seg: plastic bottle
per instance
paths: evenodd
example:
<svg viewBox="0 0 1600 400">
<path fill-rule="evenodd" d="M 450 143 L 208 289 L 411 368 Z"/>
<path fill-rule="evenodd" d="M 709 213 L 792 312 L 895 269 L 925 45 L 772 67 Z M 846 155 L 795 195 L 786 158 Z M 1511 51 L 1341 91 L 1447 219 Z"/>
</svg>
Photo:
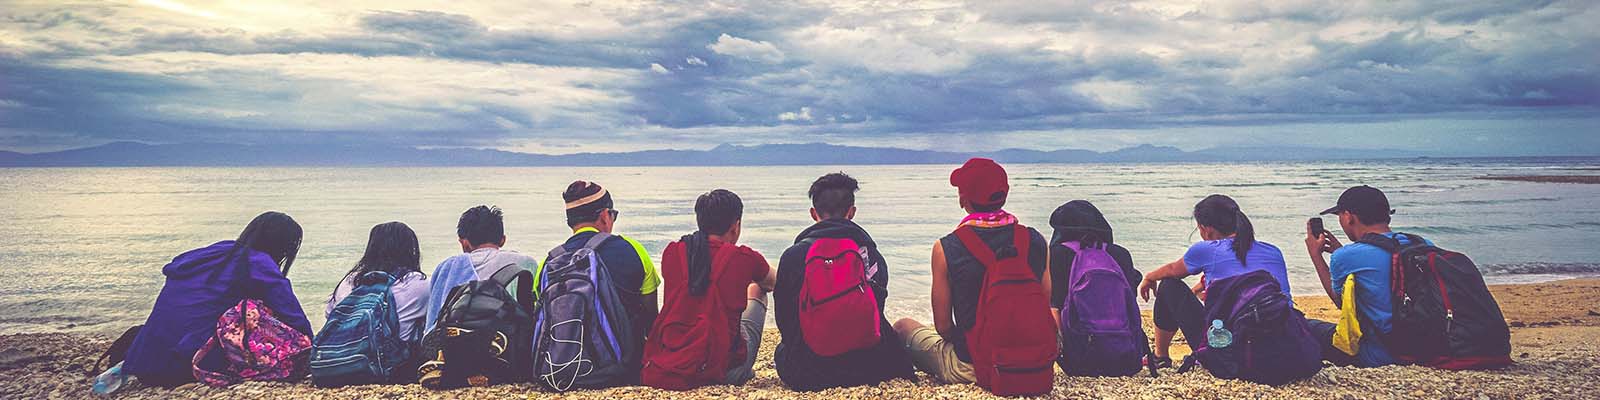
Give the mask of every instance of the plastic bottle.
<svg viewBox="0 0 1600 400">
<path fill-rule="evenodd" d="M 1232 336 L 1230 332 L 1224 328 L 1223 321 L 1214 319 L 1207 334 L 1208 346 L 1212 348 L 1225 348 L 1231 345 L 1232 341 Z"/>
<path fill-rule="evenodd" d="M 128 380 L 128 376 L 122 372 L 122 368 L 123 364 L 119 362 L 103 373 L 97 376 L 92 389 L 95 394 L 105 396 L 114 393 L 126 384 Z"/>
</svg>

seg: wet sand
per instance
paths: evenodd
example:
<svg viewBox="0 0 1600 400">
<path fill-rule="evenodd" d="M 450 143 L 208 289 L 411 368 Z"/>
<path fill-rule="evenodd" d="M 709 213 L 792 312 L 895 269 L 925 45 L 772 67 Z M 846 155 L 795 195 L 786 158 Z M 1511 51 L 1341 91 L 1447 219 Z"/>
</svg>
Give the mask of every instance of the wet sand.
<svg viewBox="0 0 1600 400">
<path fill-rule="evenodd" d="M 1145 375 L 1123 378 L 1078 378 L 1059 375 L 1050 398 L 1228 398 L 1315 399 L 1408 398 L 1419 399 L 1600 398 L 1600 279 L 1580 279 L 1546 283 L 1494 286 L 1493 291 L 1512 326 L 1515 366 L 1499 371 L 1444 371 L 1415 366 L 1372 368 L 1329 367 L 1311 378 L 1278 387 L 1216 379 L 1200 369 L 1183 374 L 1166 373 L 1156 380 Z M 365 386 L 321 390 L 306 383 L 245 383 L 221 390 L 193 384 L 174 389 L 133 386 L 116 397 L 136 399 L 229 399 L 290 398 L 321 399 L 378 398 L 400 399 L 445 398 L 707 399 L 712 398 L 789 399 L 828 399 L 926 398 L 939 399 L 993 398 L 972 385 L 939 385 L 923 377 L 918 381 L 895 380 L 874 386 L 836 389 L 813 393 L 798 393 L 784 388 L 772 367 L 771 356 L 778 332 L 769 329 L 763 341 L 755 379 L 745 386 L 715 386 L 682 393 L 635 387 L 554 395 L 527 384 L 432 392 L 417 385 Z M 19 334 L 0 337 L 0 398 L 92 398 L 89 388 L 92 380 L 84 371 L 112 338 L 79 334 Z M 1309 317 L 1331 320 L 1337 315 L 1326 296 L 1301 296 L 1296 301 Z M 1174 345 L 1174 354 L 1185 348 L 1180 342 Z"/>
</svg>

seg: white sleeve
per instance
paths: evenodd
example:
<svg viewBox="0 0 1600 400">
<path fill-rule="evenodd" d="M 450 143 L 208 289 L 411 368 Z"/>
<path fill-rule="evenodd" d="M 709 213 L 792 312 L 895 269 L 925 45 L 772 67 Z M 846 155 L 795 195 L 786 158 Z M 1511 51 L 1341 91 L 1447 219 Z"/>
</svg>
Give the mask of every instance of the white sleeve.
<svg viewBox="0 0 1600 400">
<path fill-rule="evenodd" d="M 391 287 L 391 291 L 395 299 L 398 318 L 402 328 L 402 332 L 411 332 L 414 326 L 426 317 L 430 292 L 430 284 L 428 279 L 418 272 L 408 275 Z"/>
<path fill-rule="evenodd" d="M 348 279 L 340 281 L 334 292 L 329 298 L 325 307 L 325 319 L 327 319 L 337 304 L 350 294 L 353 290 L 352 282 Z"/>
</svg>

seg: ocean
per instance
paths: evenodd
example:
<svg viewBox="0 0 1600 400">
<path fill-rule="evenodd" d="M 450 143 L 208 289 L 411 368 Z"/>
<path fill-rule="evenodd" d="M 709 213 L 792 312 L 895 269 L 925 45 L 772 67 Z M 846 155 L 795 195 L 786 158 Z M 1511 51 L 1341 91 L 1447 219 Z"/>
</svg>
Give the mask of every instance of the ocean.
<svg viewBox="0 0 1600 400">
<path fill-rule="evenodd" d="M 861 180 L 857 219 L 875 237 L 891 267 L 889 318 L 909 316 L 928 321 L 929 257 L 932 243 L 951 230 L 963 215 L 947 179 L 955 165 L 905 165 L 901 166 L 495 168 L 92 168 L 0 169 L 0 334 L 66 331 L 115 332 L 144 320 L 163 282 L 160 268 L 181 252 L 235 237 L 251 218 L 266 209 L 287 212 L 303 225 L 306 237 L 289 279 L 314 325 L 321 326 L 323 306 L 334 284 L 361 256 L 369 228 L 378 223 L 403 220 L 420 234 L 425 272 L 459 250 L 453 229 L 460 212 L 478 204 L 494 204 L 505 210 L 509 249 L 540 256 L 567 237 L 559 192 L 575 178 L 600 182 L 612 192 L 620 213 L 618 233 L 637 239 L 658 258 L 663 246 L 694 229 L 692 203 L 698 194 L 717 188 L 733 190 L 745 201 L 743 243 L 761 252 L 772 262 L 810 222 L 806 188 L 819 175 L 843 170 Z M 1280 247 L 1288 260 L 1292 291 L 1303 296 L 1322 292 L 1302 243 L 1304 220 L 1332 204 L 1345 187 L 1366 183 L 1386 190 L 1396 208 L 1395 227 L 1473 256 L 1493 282 L 1529 282 L 1600 273 L 1600 185 L 1532 183 L 1474 179 L 1490 175 L 1593 174 L 1600 159 L 1440 159 L 1331 162 L 1255 162 L 1251 163 L 1008 165 L 1013 190 L 1008 209 L 1049 237 L 1048 214 L 1062 202 L 1087 198 L 1104 212 L 1141 272 L 1177 259 L 1198 236 L 1190 212 L 1195 202 L 1215 192 L 1236 198 L 1255 224 L 1259 239 Z M 1330 217 L 1327 226 L 1339 234 L 1337 222 Z"/>
</svg>

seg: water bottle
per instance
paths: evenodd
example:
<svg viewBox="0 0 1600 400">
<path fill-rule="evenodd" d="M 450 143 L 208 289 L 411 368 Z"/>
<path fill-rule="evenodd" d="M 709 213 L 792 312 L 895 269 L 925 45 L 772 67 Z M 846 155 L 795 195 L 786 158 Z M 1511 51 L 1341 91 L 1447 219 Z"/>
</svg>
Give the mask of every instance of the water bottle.
<svg viewBox="0 0 1600 400">
<path fill-rule="evenodd" d="M 1232 341 L 1232 336 L 1230 332 L 1224 328 L 1223 321 L 1214 319 L 1207 334 L 1208 344 L 1209 348 L 1225 348 L 1231 345 Z"/>
<path fill-rule="evenodd" d="M 119 362 L 103 373 L 96 377 L 92 390 L 95 394 L 104 396 L 109 395 L 119 390 L 128 380 L 128 376 L 122 372 L 122 368 L 123 364 Z"/>
</svg>

